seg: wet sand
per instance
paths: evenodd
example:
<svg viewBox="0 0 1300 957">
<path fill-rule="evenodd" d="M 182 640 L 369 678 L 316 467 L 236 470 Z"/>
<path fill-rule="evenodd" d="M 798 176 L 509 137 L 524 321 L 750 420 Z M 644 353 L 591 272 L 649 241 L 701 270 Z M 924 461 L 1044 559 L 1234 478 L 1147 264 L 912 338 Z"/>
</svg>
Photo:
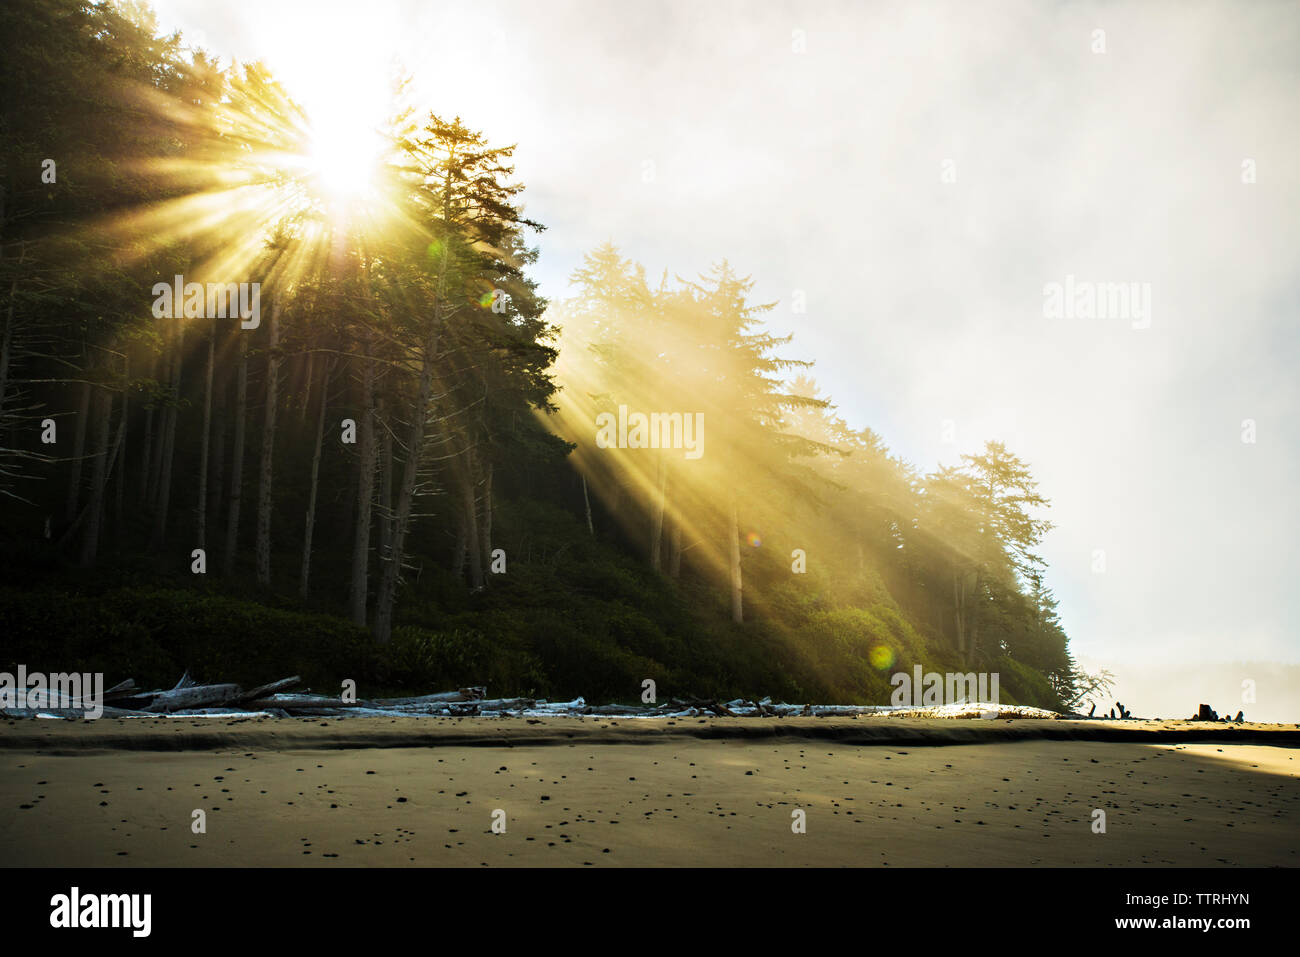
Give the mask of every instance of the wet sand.
<svg viewBox="0 0 1300 957">
<path fill-rule="evenodd" d="M 954 721 L 878 718 L 680 721 L 549 719 L 149 720 L 82 722 L 19 720 L 0 724 L 0 850 L 7 865 L 160 866 L 1095 866 L 1118 865 L 1259 866 L 1300 864 L 1300 729 L 1295 726 L 1203 726 L 1182 722 Z M 206 812 L 206 834 L 191 830 L 194 810 Z M 1094 833 L 1094 809 L 1106 811 L 1106 833 Z M 794 811 L 804 812 L 807 833 L 793 833 Z"/>
</svg>

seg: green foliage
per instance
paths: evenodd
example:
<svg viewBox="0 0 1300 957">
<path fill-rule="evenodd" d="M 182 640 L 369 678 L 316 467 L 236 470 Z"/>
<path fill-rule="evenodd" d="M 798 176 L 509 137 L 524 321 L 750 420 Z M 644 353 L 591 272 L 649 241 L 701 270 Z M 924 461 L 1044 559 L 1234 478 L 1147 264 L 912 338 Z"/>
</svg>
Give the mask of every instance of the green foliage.
<svg viewBox="0 0 1300 957">
<path fill-rule="evenodd" d="M 1032 668 L 1006 656 L 996 659 L 990 663 L 990 671 L 999 673 L 1000 697 L 1003 703 L 1028 705 L 1053 710 L 1065 710 L 1065 704 L 1060 698 L 1046 676 Z"/>
<path fill-rule="evenodd" d="M 252 602 L 183 590 L 132 587 L 89 594 L 68 593 L 52 588 L 34 590 L 0 589 L 0 619 L 7 623 L 0 654 L 9 672 L 21 662 L 34 671 L 102 671 L 111 684 L 131 676 L 142 686 L 170 687 L 187 670 L 198 681 L 237 682 L 248 688 L 297 673 L 316 690 L 336 691 L 343 677 L 363 682 L 378 680 L 384 673 L 383 663 L 365 632 L 336 617 L 268 608 Z"/>
<path fill-rule="evenodd" d="M 395 628 L 392 643 L 383 649 L 385 682 L 394 688 L 416 694 L 485 684 L 495 694 L 525 694 L 544 684 L 544 677 L 528 650 L 510 642 L 489 640 L 482 632 L 471 629 L 455 629 L 448 631 L 432 631 L 406 626 Z"/>
</svg>

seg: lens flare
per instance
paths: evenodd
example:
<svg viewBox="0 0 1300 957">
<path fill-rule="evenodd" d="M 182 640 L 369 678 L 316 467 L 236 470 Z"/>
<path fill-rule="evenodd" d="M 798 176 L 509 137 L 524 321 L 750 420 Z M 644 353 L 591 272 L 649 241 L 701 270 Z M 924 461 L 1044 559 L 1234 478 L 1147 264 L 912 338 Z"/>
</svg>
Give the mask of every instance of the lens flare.
<svg viewBox="0 0 1300 957">
<path fill-rule="evenodd" d="M 762 542 L 761 538 L 756 532 L 749 532 L 746 537 L 746 541 L 750 547 L 757 548 L 761 546 Z"/>
<path fill-rule="evenodd" d="M 893 649 L 886 645 L 876 645 L 869 650 L 868 657 L 871 666 L 877 670 L 884 670 L 894 665 L 895 657 Z"/>
</svg>

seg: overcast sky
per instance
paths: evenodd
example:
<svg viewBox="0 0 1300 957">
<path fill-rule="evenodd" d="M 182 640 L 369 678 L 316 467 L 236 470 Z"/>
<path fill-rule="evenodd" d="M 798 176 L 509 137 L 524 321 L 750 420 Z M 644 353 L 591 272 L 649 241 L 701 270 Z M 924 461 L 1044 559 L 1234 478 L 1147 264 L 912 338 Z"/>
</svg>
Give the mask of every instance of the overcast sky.
<svg viewBox="0 0 1300 957">
<path fill-rule="evenodd" d="M 1073 650 L 1090 664 L 1157 677 L 1159 664 L 1244 660 L 1300 662 L 1297 622 L 1298 354 L 1300 167 L 1300 5 L 1277 3 L 1003 3 L 555 2 L 332 2 L 159 0 L 159 20 L 225 58 L 264 59 L 308 108 L 382 88 L 390 58 L 402 61 L 428 104 L 519 148 L 516 157 L 529 214 L 547 224 L 538 271 L 546 295 L 559 296 L 583 252 L 610 238 L 657 277 L 663 268 L 691 276 L 723 256 L 756 279 L 760 298 L 779 301 L 772 330 L 796 333 L 791 353 L 817 361 L 814 374 L 851 424 L 875 428 L 895 451 L 927 471 L 998 437 L 1029 463 L 1054 507 L 1045 553 Z M 1149 283 L 1151 321 L 1044 317 L 1044 285 L 1074 281 Z M 1255 442 L 1242 441 L 1246 419 L 1254 420 Z M 806 313 L 792 311 L 797 289 L 806 297 Z"/>
</svg>

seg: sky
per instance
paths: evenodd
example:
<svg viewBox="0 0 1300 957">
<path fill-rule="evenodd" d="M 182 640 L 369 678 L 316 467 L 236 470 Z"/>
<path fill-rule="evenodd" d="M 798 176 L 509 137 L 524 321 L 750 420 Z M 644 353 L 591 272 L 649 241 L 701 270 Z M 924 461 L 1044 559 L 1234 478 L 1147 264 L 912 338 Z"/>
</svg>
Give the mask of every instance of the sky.
<svg viewBox="0 0 1300 957">
<path fill-rule="evenodd" d="M 546 224 L 537 271 L 545 296 L 560 297 L 584 252 L 609 239 L 656 277 L 664 270 L 691 278 L 723 257 L 756 280 L 755 297 L 779 303 L 767 320 L 773 332 L 796 335 L 788 353 L 817 362 L 812 374 L 852 426 L 874 428 L 894 451 L 926 472 L 999 438 L 1032 467 L 1055 524 L 1042 549 L 1073 651 L 1087 667 L 1112 669 L 1133 713 L 1192 713 L 1197 693 L 1222 693 L 1225 662 L 1300 664 L 1296 488 L 1300 488 L 1297 220 L 1300 208 L 1300 5 L 1279 3 L 894 3 L 546 0 L 514 2 L 220 0 L 157 0 L 160 24 L 224 59 L 263 60 L 308 111 L 344 124 L 378 114 L 394 63 L 412 73 L 415 96 L 439 113 L 458 114 L 497 143 L 512 143 L 528 214 Z M 1044 287 L 1128 282 L 1150 294 L 1150 314 L 1091 317 L 1049 315 Z M 1253 717 L 1300 718 L 1297 682 L 1248 663 L 1231 674 L 1261 675 Z"/>
</svg>

